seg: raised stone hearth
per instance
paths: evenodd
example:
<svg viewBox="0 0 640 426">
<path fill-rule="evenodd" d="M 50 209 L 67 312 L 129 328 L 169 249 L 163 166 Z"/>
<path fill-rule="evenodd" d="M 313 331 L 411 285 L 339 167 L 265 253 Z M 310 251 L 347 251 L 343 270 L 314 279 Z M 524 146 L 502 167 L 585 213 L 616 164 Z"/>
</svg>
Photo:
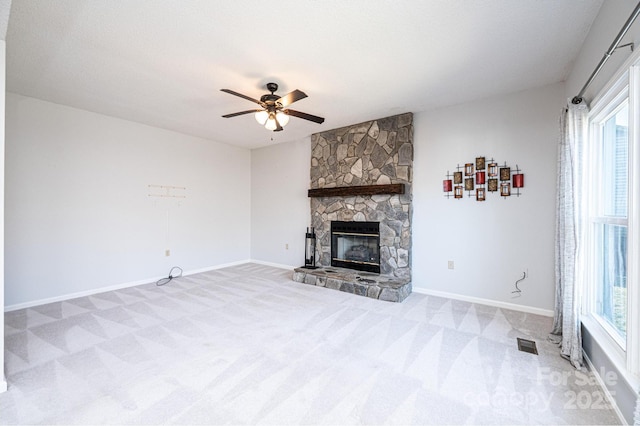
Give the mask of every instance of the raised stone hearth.
<svg viewBox="0 0 640 426">
<path fill-rule="evenodd" d="M 402 302 L 411 292 L 412 288 L 410 280 L 398 278 L 397 277 L 353 270 L 344 268 L 331 267 L 314 269 L 296 268 L 293 275 L 293 280 L 297 282 L 323 287 L 381 300 L 393 302 Z"/>
</svg>

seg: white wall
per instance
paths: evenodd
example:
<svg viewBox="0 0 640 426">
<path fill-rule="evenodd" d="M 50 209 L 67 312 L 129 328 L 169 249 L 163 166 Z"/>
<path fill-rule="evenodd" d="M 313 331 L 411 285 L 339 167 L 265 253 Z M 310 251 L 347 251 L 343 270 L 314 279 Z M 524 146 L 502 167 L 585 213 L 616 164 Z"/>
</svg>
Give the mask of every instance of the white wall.
<svg viewBox="0 0 640 426">
<path fill-rule="evenodd" d="M 7 93 L 6 128 L 6 287 L 6 305 L 10 306 L 168 275 L 171 266 L 177 265 L 188 271 L 250 259 L 250 151 L 243 149 L 18 95 Z M 149 184 L 186 187 L 185 199 L 149 197 Z M 171 257 L 165 257 L 165 249 L 171 249 Z"/>
<path fill-rule="evenodd" d="M 310 137 L 299 141 L 279 144 L 251 151 L 251 167 L 252 171 L 251 182 L 252 206 L 251 225 L 251 256 L 254 260 L 286 266 L 297 267 L 304 265 L 304 251 L 306 227 L 310 226 L 310 206 L 307 194 L 310 182 L 310 170 L 311 146 Z"/>
<path fill-rule="evenodd" d="M 6 59 L 6 42 L 0 39 L 0 171 L 0 241 L 4 241 L 4 210 L 5 196 L 4 198 L 5 187 L 4 183 L 5 177 L 5 83 Z M 7 391 L 7 385 L 4 373 L 4 316 L 0 311 L 0 343 L 0 392 Z M 5 249 L 4 244 L 0 244 L 0 306 L 4 307 L 5 291 L 4 266 L 4 253 Z"/>
<path fill-rule="evenodd" d="M 414 153 L 413 288 L 449 293 L 549 310 L 554 307 L 554 247 L 555 217 L 556 150 L 559 134 L 558 120 L 565 101 L 563 83 L 434 111 L 414 114 Z M 479 203 L 473 198 L 448 199 L 443 196 L 442 183 L 447 171 L 454 172 L 456 165 L 474 161 L 479 156 L 493 157 L 497 162 L 522 169 L 525 183 L 521 196 L 504 199 L 497 193 L 487 193 L 487 200 Z M 513 298 L 514 283 L 526 269 L 530 276 L 520 283 L 521 297 Z M 454 270 L 448 270 L 448 260 L 454 260 Z"/>
<path fill-rule="evenodd" d="M 602 6 L 588 34 L 566 82 L 566 96 L 570 99 L 577 95 L 610 46 L 635 7 L 638 2 L 630 1 L 604 1 Z M 632 52 L 628 46 L 615 51 L 587 90 L 584 96 L 586 102 L 590 103 L 602 88 L 611 78 Z M 636 49 L 640 47 L 640 20 L 636 20 L 620 43 L 622 45 L 634 41 Z"/>
</svg>

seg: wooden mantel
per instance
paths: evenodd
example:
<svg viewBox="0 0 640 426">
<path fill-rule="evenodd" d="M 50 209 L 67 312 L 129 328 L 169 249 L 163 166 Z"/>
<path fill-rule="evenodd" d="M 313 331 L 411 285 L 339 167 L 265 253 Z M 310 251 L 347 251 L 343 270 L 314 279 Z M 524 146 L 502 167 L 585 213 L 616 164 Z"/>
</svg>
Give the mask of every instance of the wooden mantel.
<svg viewBox="0 0 640 426">
<path fill-rule="evenodd" d="M 328 197 L 347 196 L 370 195 L 397 194 L 405 194 L 405 184 L 385 184 L 383 185 L 370 185 L 358 186 L 338 187 L 328 188 L 308 189 L 308 197 Z"/>
</svg>

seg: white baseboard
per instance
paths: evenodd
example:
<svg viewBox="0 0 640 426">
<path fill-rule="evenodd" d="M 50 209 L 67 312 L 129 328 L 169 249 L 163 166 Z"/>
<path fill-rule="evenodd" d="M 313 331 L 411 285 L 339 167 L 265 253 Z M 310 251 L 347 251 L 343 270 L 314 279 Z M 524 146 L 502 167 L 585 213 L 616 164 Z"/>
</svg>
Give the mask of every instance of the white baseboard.
<svg viewBox="0 0 640 426">
<path fill-rule="evenodd" d="M 78 292 L 65 294 L 58 296 L 5 306 L 4 311 L 7 312 L 33 307 L 55 302 L 63 301 L 80 297 L 88 296 L 109 291 L 117 290 L 155 282 L 167 276 L 158 276 L 135 281 L 129 282 Z M 238 261 L 183 272 L 183 276 L 186 276 L 209 271 L 253 262 L 250 259 Z"/>
<path fill-rule="evenodd" d="M 249 262 L 278 268 L 283 269 L 290 270 L 294 270 L 296 267 L 288 265 L 281 264 L 251 259 Z"/>
<path fill-rule="evenodd" d="M 217 265 L 193 270 L 183 273 L 184 276 L 191 275 L 204 272 L 235 266 L 253 262 L 249 259 L 238 261 Z"/>
<path fill-rule="evenodd" d="M 589 358 L 587 354 L 583 348 L 583 356 L 589 368 L 594 375 L 599 386 L 602 390 L 612 407 L 619 419 L 621 425 L 626 424 L 626 421 L 616 402 L 609 390 L 606 386 L 602 378 L 599 373 L 600 373 L 595 367 Z"/>
<path fill-rule="evenodd" d="M 0 393 L 6 392 L 8 389 L 7 381 L 5 380 L 1 380 L 0 383 Z"/>
<path fill-rule="evenodd" d="M 416 293 L 464 301 L 474 303 L 486 305 L 507 309 L 529 313 L 550 317 L 554 317 L 554 312 L 550 310 L 522 305 L 475 297 L 440 291 L 421 288 L 413 286 L 412 291 Z"/>
</svg>

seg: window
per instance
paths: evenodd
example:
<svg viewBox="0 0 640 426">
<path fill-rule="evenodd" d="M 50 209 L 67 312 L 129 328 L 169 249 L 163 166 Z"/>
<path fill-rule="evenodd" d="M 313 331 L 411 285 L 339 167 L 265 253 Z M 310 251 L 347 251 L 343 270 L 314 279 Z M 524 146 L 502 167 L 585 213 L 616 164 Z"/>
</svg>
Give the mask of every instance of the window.
<svg viewBox="0 0 640 426">
<path fill-rule="evenodd" d="M 622 374 L 628 377 L 640 378 L 640 52 L 635 52 L 593 102 L 589 118 L 590 132 L 578 156 L 582 161 L 578 162 L 580 194 L 578 228 L 580 239 L 580 252 L 578 259 L 579 274 L 587 284 L 582 312 L 582 323 L 615 364 L 627 368 Z"/>
<path fill-rule="evenodd" d="M 594 157 L 591 168 L 594 192 L 592 196 L 591 235 L 594 273 L 592 277 L 595 297 L 592 313 L 601 321 L 621 347 L 626 347 L 627 291 L 627 280 L 628 172 L 629 150 L 628 123 L 629 113 L 628 98 L 616 99 L 600 118 L 593 121 L 593 149 Z"/>
</svg>

